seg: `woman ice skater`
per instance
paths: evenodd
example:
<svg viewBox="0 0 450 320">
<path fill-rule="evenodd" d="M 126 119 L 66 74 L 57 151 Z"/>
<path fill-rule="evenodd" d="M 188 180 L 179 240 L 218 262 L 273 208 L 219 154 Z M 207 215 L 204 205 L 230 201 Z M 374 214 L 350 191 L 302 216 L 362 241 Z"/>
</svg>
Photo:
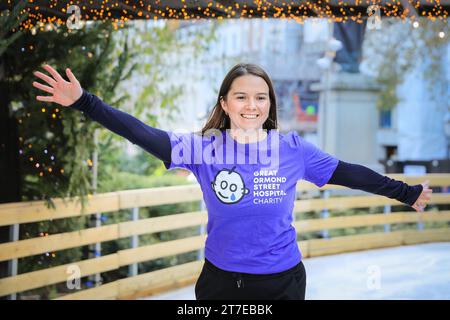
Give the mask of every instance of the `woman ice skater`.
<svg viewBox="0 0 450 320">
<path fill-rule="evenodd" d="M 96 96 L 84 90 L 70 69 L 66 69 L 67 81 L 50 65 L 43 66 L 49 75 L 36 71 L 35 75 L 46 83 L 32 82 L 35 87 L 51 95 L 35 97 L 40 101 L 56 103 L 69 108 L 79 110 L 102 125 L 141 147 L 164 162 L 167 169 L 182 168 L 189 170 L 195 175 L 201 187 L 208 213 L 207 236 L 205 247 L 205 262 L 195 286 L 196 299 L 288 299 L 301 300 L 305 299 L 306 275 L 301 253 L 296 241 L 296 231 L 292 225 L 296 185 L 297 181 L 303 179 L 311 182 L 320 187 L 326 184 L 340 185 L 392 198 L 412 207 L 419 212 L 423 211 L 432 193 L 427 181 L 421 184 L 412 186 L 379 174 L 366 167 L 341 161 L 306 141 L 294 131 L 284 134 L 278 132 L 276 99 L 271 80 L 264 70 L 253 64 L 238 64 L 229 71 L 222 83 L 216 103 L 201 133 L 178 134 L 151 127 L 130 115 L 111 107 Z"/>
</svg>

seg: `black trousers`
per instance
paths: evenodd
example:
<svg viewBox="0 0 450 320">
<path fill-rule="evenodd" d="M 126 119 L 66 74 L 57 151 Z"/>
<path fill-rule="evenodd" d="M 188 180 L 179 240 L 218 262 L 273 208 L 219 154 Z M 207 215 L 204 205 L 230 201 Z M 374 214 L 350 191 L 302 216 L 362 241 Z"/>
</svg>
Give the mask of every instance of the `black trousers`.
<svg viewBox="0 0 450 320">
<path fill-rule="evenodd" d="M 267 274 L 252 274 L 231 272 L 220 269 L 206 259 L 195 287 L 196 300 L 305 300 L 306 274 L 304 266 L 302 262 L 290 269 L 279 273 Z"/>
</svg>

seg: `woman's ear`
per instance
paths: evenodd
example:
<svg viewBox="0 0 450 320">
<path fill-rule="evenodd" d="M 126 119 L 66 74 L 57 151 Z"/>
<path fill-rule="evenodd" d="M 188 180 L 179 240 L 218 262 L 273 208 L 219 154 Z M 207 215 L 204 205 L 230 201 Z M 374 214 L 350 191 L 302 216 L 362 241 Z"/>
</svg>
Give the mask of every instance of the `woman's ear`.
<svg viewBox="0 0 450 320">
<path fill-rule="evenodd" d="M 228 110 L 227 112 L 228 108 L 226 102 L 223 97 L 222 95 L 220 98 L 220 102 L 221 106 L 224 111 L 227 116 L 228 114 Z"/>
</svg>

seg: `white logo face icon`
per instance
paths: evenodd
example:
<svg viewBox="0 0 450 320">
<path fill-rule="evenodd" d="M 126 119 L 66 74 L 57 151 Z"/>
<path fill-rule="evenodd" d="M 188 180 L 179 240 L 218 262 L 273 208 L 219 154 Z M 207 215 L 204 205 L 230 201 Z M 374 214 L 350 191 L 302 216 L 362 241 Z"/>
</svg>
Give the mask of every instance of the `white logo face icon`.
<svg viewBox="0 0 450 320">
<path fill-rule="evenodd" d="M 377 29 L 381 29 L 381 24 L 382 24 L 380 12 L 380 7 L 377 5 L 370 5 L 367 9 L 368 16 L 367 27 L 370 30 Z"/>
<path fill-rule="evenodd" d="M 235 166 L 231 170 L 227 169 L 223 169 L 219 171 L 215 178 L 213 182 L 211 182 L 212 188 L 214 190 L 217 197 L 221 202 L 227 204 L 231 204 L 239 202 L 243 197 L 245 195 L 249 193 L 249 189 L 245 187 L 244 182 L 240 174 L 235 171 Z"/>
</svg>

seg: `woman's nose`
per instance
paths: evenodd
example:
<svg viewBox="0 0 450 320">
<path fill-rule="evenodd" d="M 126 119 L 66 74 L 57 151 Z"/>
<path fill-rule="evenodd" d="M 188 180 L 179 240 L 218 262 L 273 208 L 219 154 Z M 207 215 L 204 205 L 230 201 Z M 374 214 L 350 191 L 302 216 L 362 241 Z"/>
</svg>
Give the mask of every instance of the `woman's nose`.
<svg viewBox="0 0 450 320">
<path fill-rule="evenodd" d="M 257 101 L 256 103 L 255 99 L 249 99 L 249 103 L 247 105 L 248 108 L 251 109 L 256 109 Z"/>
</svg>

